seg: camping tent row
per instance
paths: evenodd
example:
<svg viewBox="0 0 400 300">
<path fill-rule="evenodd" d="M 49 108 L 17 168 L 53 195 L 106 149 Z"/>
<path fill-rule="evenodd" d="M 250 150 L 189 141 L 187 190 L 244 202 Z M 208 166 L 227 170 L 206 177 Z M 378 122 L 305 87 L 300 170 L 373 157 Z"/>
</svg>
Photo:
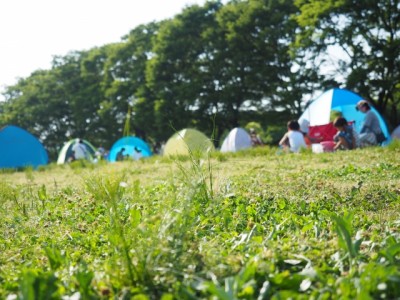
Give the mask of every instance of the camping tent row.
<svg viewBox="0 0 400 300">
<path fill-rule="evenodd" d="M 364 114 L 355 109 L 358 101 L 362 99 L 359 95 L 344 89 L 332 89 L 327 91 L 310 103 L 299 119 L 302 131 L 309 132 L 309 136 L 322 137 L 326 140 L 331 139 L 334 133 L 330 118 L 333 111 L 340 112 L 343 117 L 354 124 L 356 131 L 360 131 L 364 117 Z M 48 163 L 48 156 L 45 149 L 38 139 L 28 132 L 16 126 L 10 125 L 0 129 L 0 168 L 17 168 L 31 166 L 35 168 Z M 194 152 L 215 150 L 213 143 L 200 131 L 193 129 L 183 129 L 172 136 L 165 145 L 163 154 L 168 156 L 173 155 L 188 155 Z M 123 148 L 130 157 L 134 158 L 134 148 L 139 149 L 142 157 L 152 156 L 152 152 L 146 142 L 136 137 L 125 137 L 115 142 L 111 149 L 108 160 L 112 162 L 116 160 L 117 153 Z M 233 128 L 223 142 L 221 152 L 233 152 L 251 147 L 250 135 L 243 128 Z M 72 146 L 79 139 L 72 139 L 65 144 L 59 153 L 57 163 L 61 164 L 67 162 L 72 155 Z M 371 109 L 378 117 L 383 132 L 389 142 L 390 138 L 400 138 L 400 126 L 394 130 L 391 137 L 382 116 L 372 107 Z M 94 158 L 97 149 L 87 141 L 83 140 L 90 157 Z"/>
<path fill-rule="evenodd" d="M 164 155 L 187 155 L 194 152 L 203 152 L 214 151 L 215 148 L 211 140 L 207 138 L 204 134 L 194 129 L 184 129 L 173 135 L 167 142 L 164 149 Z M 220 151 L 223 152 L 234 152 L 252 147 L 252 144 L 250 134 L 245 129 L 238 127 L 232 129 L 224 139 Z"/>
<path fill-rule="evenodd" d="M 21 168 L 29 166 L 36 167 L 47 164 L 49 160 L 47 152 L 40 141 L 29 132 L 16 126 L 10 125 L 0 129 L 0 168 Z M 187 155 L 192 151 L 205 151 L 214 150 L 214 146 L 210 140 L 202 133 L 194 129 L 184 129 L 174 134 L 168 141 L 165 146 L 164 155 Z M 152 155 L 150 148 L 146 142 L 139 138 L 135 137 L 124 137 L 115 142 L 110 151 L 108 158 L 110 162 L 116 161 L 117 153 L 124 147 L 126 155 L 134 159 L 134 149 L 140 151 L 141 157 L 147 157 Z M 63 145 L 58 156 L 57 163 L 62 164 L 70 161 L 73 155 L 73 145 L 79 141 L 79 139 L 71 139 Z M 87 151 L 88 160 L 93 160 L 96 155 L 96 149 L 88 140 L 81 139 Z"/>
<path fill-rule="evenodd" d="M 164 148 L 163 155 L 169 156 L 174 155 L 188 155 L 192 152 L 215 150 L 214 146 L 210 140 L 205 135 L 199 131 L 194 129 L 183 129 L 172 136 L 167 142 Z M 141 157 L 148 157 L 153 154 L 148 144 L 138 137 L 128 136 L 130 137 L 124 137 L 115 142 L 111 148 L 107 159 L 111 162 L 117 161 L 117 154 L 123 149 L 123 153 L 126 158 L 137 159 Z M 72 147 L 79 139 L 73 139 L 65 144 L 61 150 L 57 161 L 60 165 L 68 161 L 68 159 L 73 155 Z M 92 159 L 95 157 L 96 149 L 87 141 L 82 139 L 82 141 L 88 150 L 89 155 Z"/>
<path fill-rule="evenodd" d="M 11 169 L 29 167 L 30 166 L 34 168 L 47 164 L 49 160 L 47 152 L 43 145 L 37 138 L 27 131 L 16 126 L 10 125 L 0 128 L 0 168 L 9 168 Z M 138 138 L 134 137 L 127 137 L 119 140 L 115 143 L 110 153 L 110 161 L 115 161 L 115 154 L 121 145 L 126 147 L 128 151 L 134 147 L 137 147 L 142 150 L 142 156 L 150 156 L 151 152 L 150 149 L 146 143 Z M 80 140 L 78 139 L 72 139 L 64 144 L 58 155 L 57 163 L 62 164 L 69 161 L 73 156 L 73 145 Z M 83 143 L 87 151 L 88 159 L 95 159 L 96 148 L 86 140 L 82 140 Z"/>
<path fill-rule="evenodd" d="M 198 130 L 192 129 L 183 129 L 172 136 L 167 142 L 164 148 L 164 155 L 170 156 L 173 155 L 188 155 L 192 153 L 200 152 L 205 153 L 203 152 L 215 151 L 215 148 L 211 140 Z M 234 152 L 252 147 L 250 134 L 245 129 L 238 127 L 233 129 L 232 129 L 223 141 L 220 151 L 223 152 Z"/>
<path fill-rule="evenodd" d="M 363 114 L 356 110 L 354 105 L 363 98 L 346 90 L 334 89 L 326 92 L 311 103 L 299 119 L 300 124 L 307 124 L 308 128 L 303 129 L 306 133 L 309 129 L 318 135 L 329 124 L 331 111 L 340 111 L 345 118 L 354 122 L 358 131 L 360 130 L 363 118 Z M 180 155 L 189 155 L 195 152 L 203 152 L 214 151 L 215 148 L 211 140 L 201 132 L 195 129 L 183 129 L 171 136 L 165 145 L 163 151 L 163 155 L 167 156 Z M 132 159 L 138 159 L 135 156 L 135 149 L 140 150 L 140 157 L 148 157 L 153 154 L 148 144 L 140 138 L 131 136 L 122 138 L 115 142 L 110 151 L 108 159 L 111 163 L 117 161 L 117 154 L 122 148 L 126 149 L 124 153 Z M 234 152 L 252 147 L 251 138 L 248 132 L 242 128 L 238 127 L 232 129 L 223 141 L 220 152 Z M 71 147 L 78 139 L 74 139 L 65 144 L 59 155 L 58 163 L 64 163 L 72 153 Z M 388 130 L 382 118 L 374 108 L 373 110 L 378 116 L 385 136 L 389 138 Z M 83 142 L 89 150 L 90 155 L 94 158 L 96 150 L 89 142 L 83 139 Z"/>
<path fill-rule="evenodd" d="M 123 147 L 125 150 L 126 156 L 133 158 L 134 148 L 139 149 L 142 157 L 147 157 L 153 155 L 148 144 L 139 138 L 135 137 L 123 137 L 114 143 L 112 147 L 108 156 L 108 160 L 115 163 L 117 154 Z M 74 144 L 79 142 L 79 139 L 72 139 L 64 144 L 64 145 L 60 151 L 57 161 L 58 164 L 63 164 L 68 162 L 72 160 L 73 154 L 73 148 Z M 87 151 L 87 160 L 96 160 L 97 150 L 91 143 L 84 139 L 81 140 Z"/>
<path fill-rule="evenodd" d="M 48 163 L 48 156 L 47 152 L 39 140 L 27 131 L 16 126 L 9 125 L 0 130 L 0 168 L 21 168 L 31 166 L 35 168 Z M 215 150 L 212 142 L 202 133 L 194 129 L 184 129 L 174 134 L 168 141 L 165 146 L 164 155 L 187 155 L 191 152 Z M 133 159 L 135 159 L 134 153 L 135 149 L 139 151 L 142 157 L 147 157 L 152 155 L 150 148 L 146 142 L 136 137 L 124 137 L 114 143 L 109 153 L 108 160 L 112 162 L 116 161 L 117 153 L 123 148 L 125 148 L 125 153 Z M 73 145 L 79 141 L 79 139 L 72 139 L 64 144 L 58 155 L 57 163 L 62 164 L 70 161 L 73 156 Z M 96 153 L 96 149 L 88 140 L 81 139 L 87 151 L 88 160 L 94 160 Z"/>
<path fill-rule="evenodd" d="M 31 166 L 35 168 L 48 163 L 48 156 L 47 152 L 39 140 L 27 131 L 16 126 L 9 125 L 0 130 L 0 168 L 21 168 Z M 165 147 L 164 155 L 178 155 L 176 154 L 187 155 L 191 151 L 203 151 L 214 150 L 213 144 L 205 135 L 198 131 L 193 129 L 184 129 L 172 136 L 168 141 Z M 112 162 L 116 161 L 117 153 L 124 147 L 126 155 L 133 159 L 138 158 L 134 156 L 135 150 L 140 152 L 140 157 L 147 157 L 152 155 L 150 148 L 146 142 L 136 137 L 124 137 L 114 143 L 109 153 L 108 160 Z M 57 161 L 58 164 L 63 164 L 71 160 L 73 156 L 73 145 L 79 141 L 79 139 L 72 139 L 65 143 L 59 153 Z M 96 153 L 96 148 L 89 142 L 83 139 L 82 141 L 87 151 L 87 155 L 89 160 L 95 159 Z"/>
</svg>

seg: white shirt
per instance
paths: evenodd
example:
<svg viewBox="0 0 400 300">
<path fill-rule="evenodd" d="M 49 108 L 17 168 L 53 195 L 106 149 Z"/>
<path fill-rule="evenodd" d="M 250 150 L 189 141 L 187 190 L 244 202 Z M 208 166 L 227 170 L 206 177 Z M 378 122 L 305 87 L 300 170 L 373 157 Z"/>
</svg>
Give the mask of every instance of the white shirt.
<svg viewBox="0 0 400 300">
<path fill-rule="evenodd" d="M 289 146 L 290 144 L 290 151 L 295 152 L 299 152 L 300 150 L 300 148 L 305 148 L 307 147 L 304 139 L 304 135 L 301 132 L 297 131 L 292 131 L 292 130 L 288 132 Z"/>
<path fill-rule="evenodd" d="M 133 153 L 133 158 L 134 160 L 138 160 L 142 157 L 142 153 L 140 152 L 138 152 L 134 150 Z"/>
<path fill-rule="evenodd" d="M 82 144 L 78 142 L 73 145 L 72 149 L 74 152 L 75 159 L 82 159 L 86 158 L 86 147 Z"/>
</svg>

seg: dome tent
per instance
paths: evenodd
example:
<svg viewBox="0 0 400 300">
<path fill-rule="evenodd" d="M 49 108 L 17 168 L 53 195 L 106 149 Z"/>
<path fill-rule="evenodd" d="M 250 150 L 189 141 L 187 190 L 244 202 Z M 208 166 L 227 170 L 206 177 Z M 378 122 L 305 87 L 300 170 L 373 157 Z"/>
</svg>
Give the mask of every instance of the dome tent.
<svg viewBox="0 0 400 300">
<path fill-rule="evenodd" d="M 238 127 L 231 130 L 228 135 L 224 140 L 221 147 L 221 152 L 235 152 L 244 149 L 249 148 L 252 146 L 251 142 L 251 138 L 250 136 L 245 129 Z"/>
<path fill-rule="evenodd" d="M 164 149 L 163 154 L 167 156 L 174 155 L 188 155 L 192 152 L 204 152 L 212 150 L 215 150 L 213 143 L 204 134 L 199 131 L 195 129 L 183 129 L 171 136 L 165 145 Z"/>
<path fill-rule="evenodd" d="M 316 134 L 314 137 L 319 137 L 318 134 L 323 136 L 326 132 L 328 137 L 324 140 L 329 140 L 335 132 L 335 130 L 330 122 L 331 114 L 334 112 L 338 112 L 349 122 L 353 123 L 354 127 L 357 132 L 360 132 L 365 115 L 365 114 L 357 110 L 356 109 L 356 103 L 364 98 L 348 90 L 334 88 L 336 89 L 331 89 L 325 92 L 310 103 L 299 119 L 299 123 L 303 132 L 309 132 L 309 135 L 313 137 L 314 132 Z M 387 139 L 390 139 L 388 129 L 381 115 L 372 106 L 371 109 L 377 116 L 382 130 Z M 308 127 L 309 125 L 310 133 L 307 127 Z"/>
<path fill-rule="evenodd" d="M 41 165 L 46 165 L 48 162 L 48 156 L 47 152 L 39 140 L 30 133 L 21 128 L 12 125 L 8 125 L 1 129 L 0 130 L 0 168 L 18 168 L 30 166 L 36 168 Z"/>
<path fill-rule="evenodd" d="M 134 151 L 135 147 L 140 150 L 141 156 L 146 157 L 148 157 L 152 155 L 151 149 L 150 148 L 146 142 L 139 138 L 138 137 L 128 136 L 129 137 L 124 137 L 115 142 L 112 147 L 110 151 L 109 158 L 108 158 L 110 162 L 115 162 L 116 160 L 117 153 L 123 148 L 125 148 L 125 152 L 127 156 L 128 155 L 132 158 L 134 158 Z"/>
<path fill-rule="evenodd" d="M 391 138 L 394 139 L 400 139 L 400 125 L 396 127 L 391 134 Z"/>
<path fill-rule="evenodd" d="M 57 164 L 63 164 L 69 161 L 67 160 L 72 157 L 73 153 L 72 148 L 74 144 L 80 140 L 81 139 L 76 138 L 72 139 L 65 143 L 61 150 L 60 150 L 57 161 Z M 93 159 L 95 155 L 96 151 L 96 148 L 90 143 L 86 140 L 82 139 L 83 144 L 85 145 L 88 153 L 91 159 Z"/>
</svg>

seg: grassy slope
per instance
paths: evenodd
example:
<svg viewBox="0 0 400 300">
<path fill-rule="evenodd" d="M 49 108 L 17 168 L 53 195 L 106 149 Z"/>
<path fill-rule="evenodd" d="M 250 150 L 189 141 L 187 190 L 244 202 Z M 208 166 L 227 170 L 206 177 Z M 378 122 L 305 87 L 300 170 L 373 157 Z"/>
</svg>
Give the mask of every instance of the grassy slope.
<svg viewBox="0 0 400 300">
<path fill-rule="evenodd" d="M 211 170 L 207 160 L 153 158 L 145 161 L 87 166 L 51 166 L 42 170 L 0 174 L 0 219 L 0 298 L 13 293 L 25 298 L 36 293 L 36 297 L 70 295 L 77 292 L 89 299 L 116 296 L 195 298 L 235 298 L 253 299 L 266 297 L 307 299 L 400 297 L 399 286 L 400 221 L 398 213 L 400 209 L 400 148 L 398 144 L 388 148 L 379 148 L 315 155 L 308 153 L 293 155 L 278 153 L 276 149 L 257 149 L 230 155 L 215 154 L 211 161 Z"/>
</svg>

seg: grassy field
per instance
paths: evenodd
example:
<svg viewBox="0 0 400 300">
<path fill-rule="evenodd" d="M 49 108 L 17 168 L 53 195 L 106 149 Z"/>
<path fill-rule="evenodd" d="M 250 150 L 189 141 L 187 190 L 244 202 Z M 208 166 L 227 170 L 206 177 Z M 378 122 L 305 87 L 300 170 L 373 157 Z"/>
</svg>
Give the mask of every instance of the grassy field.
<svg viewBox="0 0 400 300">
<path fill-rule="evenodd" d="M 147 160 L 95 165 L 77 163 L 61 166 L 52 165 L 36 170 L 28 169 L 19 172 L 3 171 L 0 175 L 0 298 L 17 299 L 317 299 L 400 299 L 400 143 L 394 143 L 387 147 L 318 154 L 306 152 L 297 155 L 283 153 L 274 148 L 259 148 L 232 154 L 213 153 L 210 157 L 179 157 L 172 159 L 156 157 Z"/>
</svg>

